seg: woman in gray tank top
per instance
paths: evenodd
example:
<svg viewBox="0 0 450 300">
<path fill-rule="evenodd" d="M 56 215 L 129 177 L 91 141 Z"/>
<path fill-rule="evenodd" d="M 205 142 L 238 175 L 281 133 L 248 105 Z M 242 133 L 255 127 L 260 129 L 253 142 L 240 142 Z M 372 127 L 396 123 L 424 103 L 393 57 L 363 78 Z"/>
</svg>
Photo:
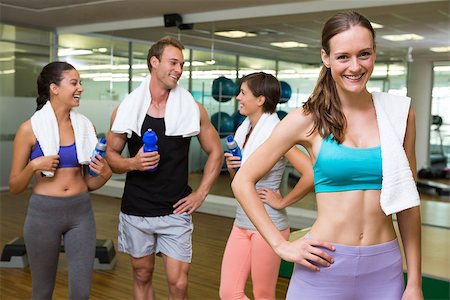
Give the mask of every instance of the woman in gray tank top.
<svg viewBox="0 0 450 300">
<path fill-rule="evenodd" d="M 280 259 L 258 232 L 240 206 L 238 205 L 234 224 L 225 249 L 221 270 L 220 299 L 248 299 L 244 292 L 246 282 L 250 273 L 252 277 L 254 299 L 275 299 L 275 290 Z M 280 120 L 275 112 L 276 106 L 280 98 L 280 84 L 274 76 L 261 72 L 246 75 L 242 78 L 240 93 L 236 98 L 239 103 L 239 112 L 247 117 L 236 132 L 235 139 L 238 145 L 242 150 L 242 159 L 229 153 L 224 153 L 229 174 L 233 178 L 239 168 L 246 160 L 271 133 Z M 309 157 L 297 148 L 293 146 L 276 164 L 266 175 L 261 174 L 261 178 L 256 185 L 260 198 L 268 214 L 284 238 L 288 239 L 290 231 L 285 207 L 299 200 L 311 190 L 313 182 L 312 166 Z M 303 175 L 292 191 L 283 198 L 278 191 L 283 173 L 288 159 L 296 170 Z"/>
</svg>

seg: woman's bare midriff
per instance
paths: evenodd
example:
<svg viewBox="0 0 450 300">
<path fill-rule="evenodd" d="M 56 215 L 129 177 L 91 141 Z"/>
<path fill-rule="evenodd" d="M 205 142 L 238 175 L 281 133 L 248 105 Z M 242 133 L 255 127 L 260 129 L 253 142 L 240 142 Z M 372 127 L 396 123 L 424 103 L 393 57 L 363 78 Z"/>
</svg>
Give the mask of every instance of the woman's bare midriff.
<svg viewBox="0 0 450 300">
<path fill-rule="evenodd" d="M 35 176 L 36 182 L 33 189 L 33 193 L 42 195 L 63 197 L 70 196 L 74 196 L 82 193 L 88 191 L 88 188 L 84 180 L 82 175 L 82 171 L 81 167 L 77 168 L 61 168 L 57 169 L 53 177 L 42 177 L 40 172 L 36 172 Z"/>
<path fill-rule="evenodd" d="M 317 200 L 318 216 L 311 229 L 310 233 L 315 239 L 340 244 L 354 246 L 366 246 L 379 244 L 391 241 L 397 237 L 392 222 L 392 217 L 384 214 L 380 205 L 380 191 L 376 190 L 370 190 L 364 191 L 358 190 L 352 191 L 325 193 L 320 193 L 316 194 Z"/>
</svg>

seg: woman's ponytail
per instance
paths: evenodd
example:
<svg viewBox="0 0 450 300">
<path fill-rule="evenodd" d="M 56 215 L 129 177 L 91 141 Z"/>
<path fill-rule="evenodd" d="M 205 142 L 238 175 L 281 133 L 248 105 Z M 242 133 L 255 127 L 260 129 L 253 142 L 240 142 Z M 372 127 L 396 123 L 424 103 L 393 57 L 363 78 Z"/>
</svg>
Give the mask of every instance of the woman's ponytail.
<svg viewBox="0 0 450 300">
<path fill-rule="evenodd" d="M 76 70 L 70 63 L 55 61 L 57 62 L 52 62 L 46 65 L 42 70 L 37 79 L 37 89 L 38 95 L 36 99 L 37 106 L 36 111 L 40 110 L 44 106 L 46 102 L 50 100 L 50 85 L 53 83 L 58 86 L 63 77 L 62 73 L 71 70 Z"/>
</svg>

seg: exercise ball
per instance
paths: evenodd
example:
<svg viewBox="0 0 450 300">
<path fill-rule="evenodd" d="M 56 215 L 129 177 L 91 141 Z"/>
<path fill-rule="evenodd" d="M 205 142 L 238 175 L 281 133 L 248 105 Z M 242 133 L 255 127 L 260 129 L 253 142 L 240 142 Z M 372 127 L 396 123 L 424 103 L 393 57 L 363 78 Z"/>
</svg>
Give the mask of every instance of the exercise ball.
<svg viewBox="0 0 450 300">
<path fill-rule="evenodd" d="M 221 138 L 222 137 L 229 135 L 229 134 L 234 132 L 234 121 L 232 117 L 227 113 L 223 112 L 216 112 L 218 113 L 214 113 L 211 117 L 211 122 L 218 132 Z"/>
<path fill-rule="evenodd" d="M 241 114 L 240 113 L 238 109 L 237 111 L 233 113 L 231 117 L 233 118 L 234 124 L 234 131 L 241 125 L 244 120 L 245 120 L 246 116 L 245 116 Z"/>
<path fill-rule="evenodd" d="M 281 91 L 280 103 L 285 103 L 291 98 L 292 92 L 291 86 L 286 82 L 284 81 L 280 81 Z"/>
<path fill-rule="evenodd" d="M 282 120 L 288 113 L 284 111 L 280 110 L 276 112 L 280 120 Z"/>
<path fill-rule="evenodd" d="M 226 102 L 232 99 L 236 94 L 236 86 L 234 82 L 230 79 L 223 76 L 222 76 L 213 80 L 212 89 L 212 97 L 216 100 L 220 102 Z"/>
</svg>

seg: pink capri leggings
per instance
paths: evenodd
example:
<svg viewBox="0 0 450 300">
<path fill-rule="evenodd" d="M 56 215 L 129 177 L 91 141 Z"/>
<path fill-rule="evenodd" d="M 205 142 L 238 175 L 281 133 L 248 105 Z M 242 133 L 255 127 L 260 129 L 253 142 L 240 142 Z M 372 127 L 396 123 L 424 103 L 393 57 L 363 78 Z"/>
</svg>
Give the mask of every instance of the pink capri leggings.
<svg viewBox="0 0 450 300">
<path fill-rule="evenodd" d="M 350 246 L 334 244 L 336 251 L 323 250 L 330 254 L 334 259 L 334 263 L 329 267 L 323 267 L 318 271 L 312 271 L 300 265 L 296 264 L 294 268 L 294 272 L 291 278 L 287 295 L 287 300 L 309 299 L 322 300 L 320 299 L 347 300 L 355 300 L 359 299 L 372 300 L 400 300 L 402 296 L 404 288 L 404 283 L 402 267 L 402 258 L 397 239 L 386 243 L 369 246 Z"/>
<path fill-rule="evenodd" d="M 251 273 L 253 287 L 253 295 L 255 300 L 270 299 L 275 299 L 275 292 L 281 259 L 272 249 L 258 232 L 259 231 L 245 229 L 234 226 L 231 233 L 226 246 L 222 262 L 220 288 L 220 298 L 223 300 L 228 300 L 249 299 L 245 294 L 244 290 L 248 276 Z M 282 235 L 287 239 L 291 230 L 287 229 L 281 231 Z"/>
</svg>

